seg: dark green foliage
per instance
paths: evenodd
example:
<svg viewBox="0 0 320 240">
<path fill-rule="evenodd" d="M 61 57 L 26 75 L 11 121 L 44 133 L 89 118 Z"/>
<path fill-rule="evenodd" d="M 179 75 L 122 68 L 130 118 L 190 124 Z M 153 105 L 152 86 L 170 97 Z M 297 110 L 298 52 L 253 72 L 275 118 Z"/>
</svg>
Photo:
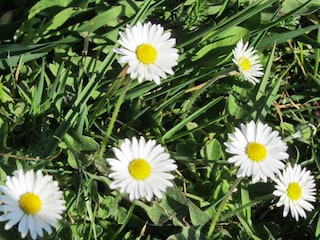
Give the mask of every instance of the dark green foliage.
<svg viewBox="0 0 320 240">
<path fill-rule="evenodd" d="M 43 239 L 205 239 L 209 226 L 218 206 L 235 180 L 236 168 L 228 163 L 223 143 L 230 132 L 242 122 L 259 119 L 279 131 L 289 145 L 290 162 L 299 163 L 311 170 L 315 177 L 319 180 L 319 136 L 320 116 L 320 64 L 319 1 L 253 1 L 241 0 L 215 1 L 211 0 L 163 1 L 33 0 L 0 1 L 0 183 L 17 168 L 40 169 L 53 175 L 60 184 L 68 208 L 53 235 Z M 244 180 L 225 205 L 213 239 L 317 239 L 320 235 L 319 206 L 299 222 L 282 217 L 282 208 L 275 208 L 275 200 L 271 195 L 273 188 L 272 183 L 252 185 Z M 109 189 L 109 167 L 104 159 L 113 155 L 111 148 L 118 145 L 123 138 L 140 135 L 155 139 L 165 146 L 178 165 L 174 187 L 167 190 L 163 199 L 148 203 L 138 200 L 133 207 L 126 196 Z M 102 154 L 100 149 L 121 91 L 127 81 L 120 78 L 122 68 L 113 49 L 118 46 L 118 31 L 138 20 L 160 23 L 176 38 L 180 57 L 173 76 L 163 79 L 159 87 L 150 81 L 139 84 L 134 80 L 129 87 L 105 150 Z M 232 49 L 241 38 L 248 40 L 258 51 L 266 71 L 261 83 L 254 86 L 235 74 L 232 59 Z M 6 231 L 0 223 L 0 239 L 18 239 L 16 228 Z M 296 131 L 303 131 L 303 136 L 295 137 Z"/>
</svg>

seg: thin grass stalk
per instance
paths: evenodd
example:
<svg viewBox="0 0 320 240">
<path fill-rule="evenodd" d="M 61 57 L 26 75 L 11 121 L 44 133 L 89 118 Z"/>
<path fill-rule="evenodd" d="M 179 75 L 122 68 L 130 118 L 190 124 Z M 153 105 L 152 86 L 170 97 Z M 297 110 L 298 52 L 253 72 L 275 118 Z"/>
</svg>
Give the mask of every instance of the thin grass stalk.
<svg viewBox="0 0 320 240">
<path fill-rule="evenodd" d="M 242 177 L 238 178 L 236 180 L 229 190 L 225 196 L 223 200 L 218 207 L 217 211 L 215 212 L 214 217 L 211 223 L 208 233 L 207 239 L 212 239 L 212 236 L 216 227 L 218 221 L 221 213 L 225 205 L 229 199 L 229 198 L 232 194 L 235 189 L 241 181 L 242 179 Z"/>
<path fill-rule="evenodd" d="M 316 77 L 318 77 L 319 73 L 319 69 L 320 57 L 320 50 L 318 47 L 315 51 L 315 57 L 316 55 L 315 60 L 314 75 Z M 320 28 L 318 28 L 317 37 L 317 42 L 320 42 Z"/>
<path fill-rule="evenodd" d="M 124 221 L 121 226 L 117 231 L 111 238 L 110 240 L 113 240 L 118 239 L 118 236 L 125 227 L 128 222 L 130 219 L 132 215 L 133 211 L 135 207 L 135 203 L 133 203 L 135 202 L 131 203 L 128 213 Z"/>
<path fill-rule="evenodd" d="M 118 115 L 119 111 L 124 99 L 126 93 L 130 84 L 131 84 L 132 80 L 130 77 L 128 81 L 127 81 L 120 94 L 116 104 L 109 124 L 100 149 L 100 155 L 102 156 L 106 148 L 106 146 L 112 131 Z"/>
</svg>

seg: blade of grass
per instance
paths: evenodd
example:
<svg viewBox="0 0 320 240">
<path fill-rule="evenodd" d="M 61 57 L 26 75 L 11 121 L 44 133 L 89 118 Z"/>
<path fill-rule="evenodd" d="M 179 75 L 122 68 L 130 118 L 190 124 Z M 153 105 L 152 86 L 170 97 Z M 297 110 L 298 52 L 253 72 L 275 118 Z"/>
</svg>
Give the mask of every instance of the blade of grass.
<svg viewBox="0 0 320 240">
<path fill-rule="evenodd" d="M 96 89 L 106 72 L 108 70 L 115 59 L 115 52 L 111 50 L 104 60 L 98 67 L 93 75 L 89 80 L 88 84 L 84 88 L 79 94 L 72 107 L 67 113 L 64 120 L 55 132 L 54 136 L 50 140 L 43 153 L 43 156 L 48 156 L 52 154 L 58 146 L 60 139 L 62 139 L 64 135 L 70 128 L 70 127 L 75 125 L 78 119 L 79 114 L 81 113 L 85 105 L 89 99 L 94 90 Z M 152 0 L 147 0 L 143 5 L 135 17 L 133 21 L 134 22 L 138 21 L 146 12 L 151 6 Z M 119 44 L 117 43 L 115 47 Z"/>
<path fill-rule="evenodd" d="M 219 102 L 224 98 L 221 96 L 210 102 L 185 118 L 180 122 L 172 128 L 165 133 L 162 138 L 162 141 L 166 142 L 170 140 L 176 132 L 180 130 L 182 128 L 189 122 L 200 116 L 200 115 L 204 113 Z"/>
<path fill-rule="evenodd" d="M 40 110 L 39 108 L 41 104 L 42 96 L 44 87 L 45 69 L 45 60 L 43 59 L 41 67 L 39 80 L 35 87 L 34 88 L 31 105 L 31 112 L 33 116 L 40 114 Z"/>
<path fill-rule="evenodd" d="M 320 58 L 320 49 L 318 48 L 316 49 L 315 50 L 315 58 L 314 71 L 313 75 L 316 76 L 320 75 L 319 74 L 319 70 Z M 318 28 L 317 35 L 317 42 L 320 43 L 320 28 Z"/>
<path fill-rule="evenodd" d="M 268 60 L 266 70 L 265 70 L 263 78 L 260 84 L 260 86 L 256 95 L 256 101 L 259 101 L 260 99 L 265 93 L 266 88 L 269 81 L 271 70 L 273 62 L 276 45 L 275 43 L 273 47 L 273 48 Z"/>
<path fill-rule="evenodd" d="M 222 20 L 219 22 L 214 26 L 204 30 L 198 32 L 192 36 L 188 36 L 188 40 L 180 44 L 178 47 L 181 48 L 191 44 L 200 39 L 203 38 L 203 41 L 207 39 L 202 37 L 213 31 L 217 31 L 215 33 L 215 37 L 217 37 L 223 32 L 234 26 L 236 26 L 248 19 L 254 15 L 259 13 L 264 9 L 268 7 L 275 2 L 277 1 L 275 0 L 271 0 L 267 1 L 256 1 L 251 4 L 251 5 L 239 12 L 227 18 Z"/>
<path fill-rule="evenodd" d="M 241 205 L 244 205 L 251 202 L 251 201 L 247 185 L 242 182 L 239 187 L 240 188 L 241 200 Z M 245 219 L 245 221 L 249 224 L 247 225 L 252 225 L 251 222 L 251 207 L 247 207 L 242 210 L 242 214 L 244 215 Z"/>
<path fill-rule="evenodd" d="M 270 94 L 268 94 L 268 96 L 262 105 L 263 105 L 263 107 L 259 112 L 257 118 L 257 119 L 264 120 L 270 108 L 273 103 L 278 97 L 277 93 L 279 89 L 283 78 L 288 72 L 292 67 L 294 64 L 293 62 L 292 64 L 288 66 L 288 67 L 278 78 Z"/>
<path fill-rule="evenodd" d="M 275 43 L 279 44 L 302 35 L 306 33 L 319 28 L 320 26 L 320 24 L 315 24 L 317 25 L 313 25 L 305 27 L 300 29 L 294 30 L 292 30 L 278 34 L 275 34 L 269 37 L 264 38 L 257 46 L 257 48 L 264 48 L 268 46 L 272 45 Z"/>
<path fill-rule="evenodd" d="M 110 69 L 111 65 L 115 58 L 116 54 L 114 51 L 110 51 L 110 52 L 104 60 L 100 65 L 97 70 L 97 73 L 99 77 L 100 78 L 105 75 L 106 71 Z M 154 0 L 148 0 L 146 1 L 145 1 L 141 8 L 137 13 L 134 18 L 130 21 L 131 25 L 137 24 L 135 23 L 144 16 L 149 9 L 153 1 Z M 115 48 L 119 46 L 119 43 L 116 43 L 114 47 L 116 47 Z M 160 2 L 162 2 L 161 0 Z"/>
</svg>

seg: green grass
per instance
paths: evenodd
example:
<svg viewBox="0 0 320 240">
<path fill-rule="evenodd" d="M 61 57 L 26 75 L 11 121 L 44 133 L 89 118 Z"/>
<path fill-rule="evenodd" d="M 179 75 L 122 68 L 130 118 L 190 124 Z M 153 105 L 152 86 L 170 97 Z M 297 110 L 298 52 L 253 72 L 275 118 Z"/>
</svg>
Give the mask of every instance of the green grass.
<svg viewBox="0 0 320 240">
<path fill-rule="evenodd" d="M 320 1 L 267 0 L 263 1 L 233 0 L 222 1 L 203 0 L 173 1 L 167 0 L 121 1 L 84 0 L 80 1 L 17 0 L 0 3 L 0 143 L 0 184 L 16 169 L 39 169 L 54 176 L 64 193 L 67 209 L 55 232 L 44 239 L 207 239 L 208 231 L 216 239 L 318 239 L 320 235 L 320 207 L 315 203 L 315 210 L 307 214 L 307 218 L 296 222 L 292 217 L 282 218 L 282 209 L 275 206 L 277 199 L 271 195 L 274 186 L 271 182 L 251 184 L 244 178 L 219 211 L 219 206 L 235 182 L 237 169 L 226 161 L 229 157 L 222 142 L 227 141 L 227 134 L 244 122 L 255 120 L 263 121 L 279 131 L 288 144 L 289 162 L 298 163 L 310 170 L 317 180 L 320 176 L 319 153 L 320 149 L 319 132 L 312 133 L 313 128 L 320 130 L 320 76 L 319 72 L 320 54 Z M 137 201 L 133 204 L 116 190 L 109 189 L 109 167 L 105 159 L 113 154 L 111 148 L 118 145 L 123 138 L 140 135 L 155 139 L 162 144 L 177 162 L 178 170 L 175 174 L 174 187 L 167 189 L 163 199 L 152 202 Z M 123 77 L 123 67 L 117 61 L 118 57 L 112 49 L 118 46 L 118 32 L 128 24 L 133 26 L 138 20 L 162 24 L 176 39 L 180 57 L 173 76 L 163 79 L 159 87 L 151 81 L 140 84 L 135 79 L 128 85 L 128 78 Z M 265 72 L 260 84 L 254 86 L 236 74 L 232 61 L 232 49 L 241 37 L 258 50 Z M 20 238 L 17 229 L 3 230 L 4 223 L 0 223 L 0 239 Z M 303 137 L 295 137 L 294 133 L 303 128 Z M 214 217 L 218 215 L 214 229 L 210 230 Z"/>
</svg>

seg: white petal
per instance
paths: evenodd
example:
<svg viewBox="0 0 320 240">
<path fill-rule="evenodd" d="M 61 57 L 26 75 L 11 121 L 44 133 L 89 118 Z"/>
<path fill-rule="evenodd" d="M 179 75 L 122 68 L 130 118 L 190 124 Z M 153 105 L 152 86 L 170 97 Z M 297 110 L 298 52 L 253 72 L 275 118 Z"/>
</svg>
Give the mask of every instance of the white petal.
<svg viewBox="0 0 320 240">
<path fill-rule="evenodd" d="M 119 63 L 127 63 L 129 67 L 127 72 L 132 79 L 138 78 L 138 82 L 141 82 L 145 80 L 153 81 L 157 84 L 161 84 L 161 78 L 166 78 L 168 74 L 173 75 L 172 67 L 176 66 L 178 57 L 177 50 L 174 46 L 177 40 L 169 38 L 171 37 L 170 32 L 164 32 L 162 25 L 155 25 L 150 22 L 143 24 L 138 22 L 134 27 L 127 26 L 124 32 L 119 32 L 120 38 L 118 41 L 122 47 L 114 49 L 115 52 L 123 56 L 119 58 Z M 139 62 L 138 57 L 134 57 L 137 47 L 142 44 L 151 44 L 157 51 L 157 57 L 154 63 L 146 64 Z"/>
</svg>

